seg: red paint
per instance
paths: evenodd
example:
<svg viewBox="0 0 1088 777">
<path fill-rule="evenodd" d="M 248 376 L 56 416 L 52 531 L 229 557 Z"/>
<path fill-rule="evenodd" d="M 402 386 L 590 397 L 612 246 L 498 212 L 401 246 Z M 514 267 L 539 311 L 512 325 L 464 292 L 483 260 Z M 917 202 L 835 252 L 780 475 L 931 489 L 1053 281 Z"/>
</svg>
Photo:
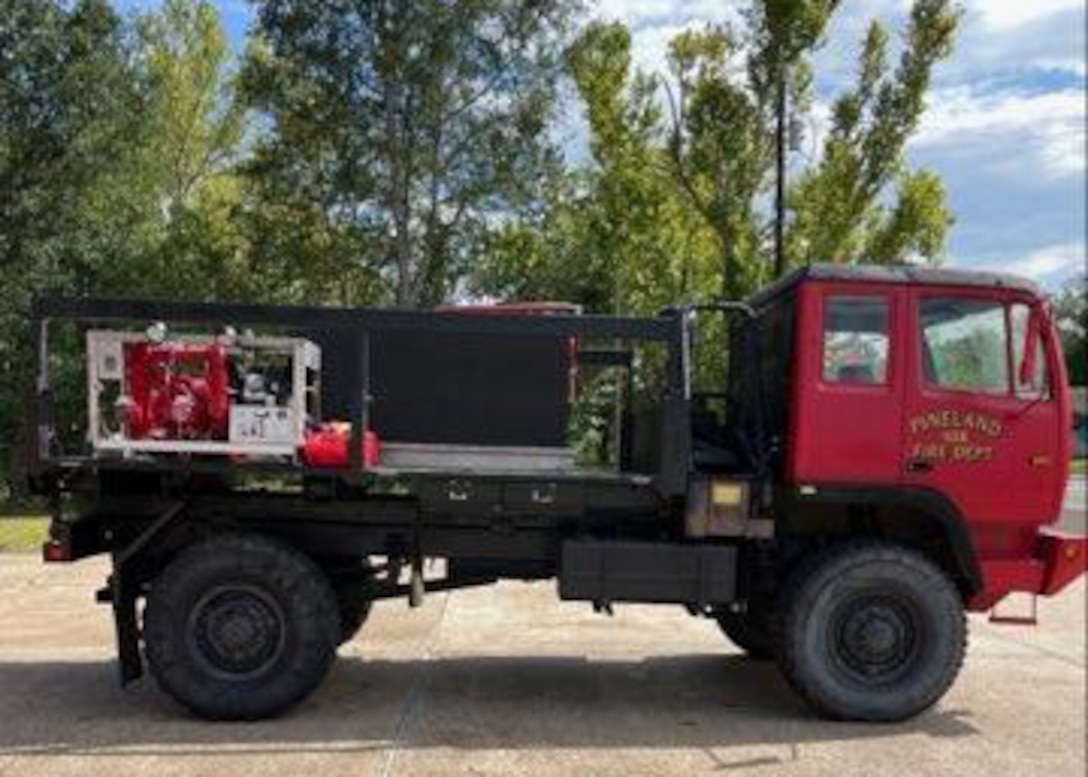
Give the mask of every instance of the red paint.
<svg viewBox="0 0 1088 777">
<path fill-rule="evenodd" d="M 63 563 L 73 561 L 72 549 L 69 543 L 58 540 L 50 540 L 42 546 L 43 561 L 49 563 Z"/>
<path fill-rule="evenodd" d="M 965 518 L 983 573 L 985 590 L 970 603 L 973 608 L 988 607 L 1011 591 L 1053 594 L 1084 572 L 1084 538 L 1059 538 L 1047 528 L 1060 517 L 1071 451 L 1072 405 L 1058 333 L 1043 301 L 1029 292 L 1004 288 L 899 284 L 890 282 L 810 280 L 799 287 L 790 418 L 790 445 L 787 454 L 786 479 L 794 485 L 876 486 L 901 485 L 937 491 L 956 505 Z M 920 318 L 921 300 L 935 297 L 998 302 L 1008 311 L 1014 303 L 1026 303 L 1035 314 L 1029 325 L 1041 337 L 1052 395 L 1042 400 L 1017 397 L 1013 390 L 991 393 L 935 387 L 925 376 Z M 831 296 L 885 300 L 888 312 L 889 349 L 886 380 L 873 383 L 827 380 L 824 374 L 824 319 Z M 926 458 L 925 471 L 918 471 L 913 459 Z M 1035 367 L 1029 358 L 1019 377 Z M 1009 364 L 1010 378 L 1018 374 L 1018 365 Z"/>
<path fill-rule="evenodd" d="M 129 402 L 126 412 L 127 435 L 130 439 L 223 440 L 227 439 L 230 398 L 229 357 L 223 345 L 174 342 L 158 344 L 141 342 L 125 344 L 126 383 Z"/>
<path fill-rule="evenodd" d="M 333 422 L 324 424 L 315 431 L 308 433 L 302 452 L 302 458 L 307 465 L 315 467 L 343 468 L 349 465 L 349 447 L 352 433 L 350 423 Z M 363 446 L 363 463 L 366 468 L 377 466 L 380 458 L 380 445 L 378 436 L 373 431 L 367 430 L 364 435 Z"/>
<path fill-rule="evenodd" d="M 791 481 L 804 483 L 873 484 L 885 485 L 897 482 L 900 464 L 899 437 L 901 423 L 904 376 L 902 349 L 896 347 L 902 326 L 904 286 L 874 284 L 809 282 L 801 286 L 798 297 L 798 340 L 795 350 L 793 405 L 787 473 Z M 891 346 L 886 380 L 882 384 L 834 383 L 824 380 L 823 341 L 825 301 L 833 296 L 888 301 Z"/>
<path fill-rule="evenodd" d="M 1040 559 L 1044 568 L 1042 583 L 1038 593 L 1045 595 L 1052 595 L 1060 591 L 1075 580 L 1088 569 L 1088 538 L 1069 535 L 1048 529 L 1044 529 L 1039 533 L 1036 550 L 1036 557 Z"/>
</svg>

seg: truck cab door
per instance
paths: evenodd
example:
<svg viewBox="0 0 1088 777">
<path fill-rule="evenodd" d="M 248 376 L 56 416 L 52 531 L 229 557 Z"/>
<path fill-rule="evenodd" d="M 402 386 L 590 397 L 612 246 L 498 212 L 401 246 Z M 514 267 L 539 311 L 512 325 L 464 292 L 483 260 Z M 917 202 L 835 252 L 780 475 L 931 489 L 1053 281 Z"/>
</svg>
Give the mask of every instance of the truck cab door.
<svg viewBox="0 0 1088 777">
<path fill-rule="evenodd" d="M 991 528 L 975 538 L 993 546 L 979 552 L 1001 554 L 1030 541 L 1038 524 L 1053 519 L 1059 511 L 1065 463 L 1060 452 L 1062 415 L 1051 382 L 1055 352 L 1050 328 L 1042 325 L 1043 310 L 1031 299 L 995 295 L 993 290 L 917 289 L 911 291 L 909 333 L 914 343 L 909 352 L 903 438 L 903 483 L 938 491 L 955 503 L 967 520 Z"/>
<path fill-rule="evenodd" d="M 905 309 L 905 289 L 887 284 L 822 283 L 808 285 L 801 293 L 802 324 L 795 381 L 798 399 L 791 423 L 792 467 L 789 474 L 794 482 L 845 485 L 887 485 L 899 482 L 903 373 L 902 320 Z"/>
</svg>

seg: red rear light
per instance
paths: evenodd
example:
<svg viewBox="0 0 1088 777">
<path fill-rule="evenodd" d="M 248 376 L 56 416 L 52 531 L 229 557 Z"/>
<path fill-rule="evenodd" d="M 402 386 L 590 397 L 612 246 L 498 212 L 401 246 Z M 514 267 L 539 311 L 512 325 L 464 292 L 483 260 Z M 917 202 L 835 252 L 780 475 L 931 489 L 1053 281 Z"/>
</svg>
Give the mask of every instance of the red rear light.
<svg viewBox="0 0 1088 777">
<path fill-rule="evenodd" d="M 54 539 L 44 544 L 42 549 L 43 555 L 44 562 L 70 562 L 72 559 L 72 550 L 69 543 Z"/>
</svg>

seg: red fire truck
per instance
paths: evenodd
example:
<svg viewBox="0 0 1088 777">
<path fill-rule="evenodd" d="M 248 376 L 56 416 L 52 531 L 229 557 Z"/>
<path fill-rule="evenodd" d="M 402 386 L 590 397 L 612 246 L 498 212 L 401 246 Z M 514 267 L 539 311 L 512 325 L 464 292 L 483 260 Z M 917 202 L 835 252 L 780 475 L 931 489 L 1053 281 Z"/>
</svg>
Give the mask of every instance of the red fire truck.
<svg viewBox="0 0 1088 777">
<path fill-rule="evenodd" d="M 414 606 L 428 593 L 508 579 L 557 579 L 560 598 L 585 601 L 604 613 L 622 601 L 672 604 L 712 620 L 753 658 L 771 658 L 816 711 L 837 718 L 882 721 L 906 719 L 935 703 L 953 683 L 964 657 L 968 611 L 989 611 L 1012 592 L 1054 595 L 1085 571 L 1085 539 L 1057 531 L 1071 445 L 1071 404 L 1060 343 L 1048 306 L 1032 284 L 1013 277 L 911 267 L 816 266 L 798 270 L 745 301 L 679 306 L 647 318 L 594 317 L 564 306 L 432 312 L 48 298 L 36 302 L 33 326 L 39 357 L 28 462 L 30 481 L 54 506 L 46 560 L 61 563 L 109 552 L 113 570 L 99 597 L 115 614 L 122 682 L 137 679 L 147 665 L 165 690 L 198 715 L 216 719 L 253 719 L 282 713 L 312 691 L 378 599 L 404 596 Z M 728 353 L 728 377 L 721 386 L 698 386 L 694 364 L 713 366 Z M 82 381 L 71 381 L 71 343 L 84 342 Z M 439 576 L 424 575 L 424 560 L 443 559 Z"/>
</svg>

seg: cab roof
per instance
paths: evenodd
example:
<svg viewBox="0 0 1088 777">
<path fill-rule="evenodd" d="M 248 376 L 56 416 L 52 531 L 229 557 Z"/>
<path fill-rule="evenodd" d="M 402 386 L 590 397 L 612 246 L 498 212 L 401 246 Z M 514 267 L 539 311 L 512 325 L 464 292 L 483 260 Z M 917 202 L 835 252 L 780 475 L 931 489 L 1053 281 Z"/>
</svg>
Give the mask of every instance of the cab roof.
<svg viewBox="0 0 1088 777">
<path fill-rule="evenodd" d="M 982 287 L 1021 290 L 1037 295 L 1040 288 L 1033 282 L 1017 275 L 901 264 L 897 265 L 869 265 L 813 264 L 794 270 L 751 296 L 747 301 L 752 307 L 757 307 L 809 280 L 822 281 L 954 286 Z"/>
</svg>

